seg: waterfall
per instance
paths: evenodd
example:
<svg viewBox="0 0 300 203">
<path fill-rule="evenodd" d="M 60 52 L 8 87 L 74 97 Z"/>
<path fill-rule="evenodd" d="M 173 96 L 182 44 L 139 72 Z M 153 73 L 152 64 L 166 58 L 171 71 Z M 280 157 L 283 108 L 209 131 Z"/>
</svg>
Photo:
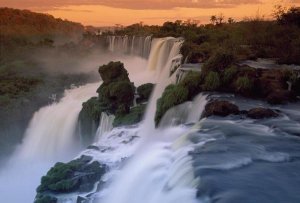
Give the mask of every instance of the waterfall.
<svg viewBox="0 0 300 203">
<path fill-rule="evenodd" d="M 108 50 L 114 53 L 119 53 L 132 55 L 136 55 L 144 58 L 148 58 L 149 54 L 150 54 L 152 38 L 151 36 L 130 36 L 124 35 L 126 36 L 109 36 L 107 37 L 108 45 Z"/>
<path fill-rule="evenodd" d="M 182 45 L 183 41 L 182 39 L 178 39 L 169 37 L 171 38 L 154 39 L 153 41 L 148 63 L 148 69 L 155 70 L 158 76 L 158 80 L 155 87 L 149 102 L 147 108 L 145 116 L 144 123 L 145 132 L 151 132 L 154 128 L 154 119 L 156 111 L 156 104 L 157 100 L 162 94 L 164 90 L 168 85 L 172 83 L 172 77 L 169 76 L 171 71 L 177 63 L 173 62 L 179 60 L 183 57 L 180 53 L 180 49 Z"/>
<path fill-rule="evenodd" d="M 202 93 L 199 94 L 199 95 L 195 97 L 193 101 L 189 101 L 182 104 L 176 106 L 168 110 L 162 118 L 159 125 L 160 128 L 163 128 L 171 126 L 175 126 L 181 124 L 190 123 L 194 123 L 199 121 L 206 104 L 208 100 L 207 99 L 207 95 Z"/>
<path fill-rule="evenodd" d="M 113 128 L 113 122 L 115 118 L 115 116 L 113 115 L 109 115 L 105 112 L 102 112 L 101 114 L 100 123 L 96 133 L 96 140 L 99 140 L 104 134 L 105 133 L 110 132 Z"/>
<path fill-rule="evenodd" d="M 65 96 L 58 102 L 42 108 L 37 112 L 34 115 L 26 131 L 24 140 L 18 151 L 19 156 L 24 158 L 22 159 L 35 158 L 54 158 L 58 155 L 66 154 L 71 151 L 74 147 L 75 142 L 74 137 L 77 125 L 78 116 L 82 107 L 82 103 L 86 101 L 91 97 L 96 95 L 96 90 L 99 84 L 95 83 L 68 90 L 65 91 Z"/>
</svg>

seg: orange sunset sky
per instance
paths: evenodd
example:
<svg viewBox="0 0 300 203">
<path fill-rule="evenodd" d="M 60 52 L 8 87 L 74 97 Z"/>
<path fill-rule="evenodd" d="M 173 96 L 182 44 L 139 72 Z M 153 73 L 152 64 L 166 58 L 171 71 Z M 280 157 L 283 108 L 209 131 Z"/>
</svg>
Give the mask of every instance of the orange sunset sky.
<svg viewBox="0 0 300 203">
<path fill-rule="evenodd" d="M 202 23 L 207 23 L 211 15 L 217 15 L 221 13 L 227 18 L 232 17 L 237 20 L 243 19 L 245 17 L 253 17 L 258 14 L 263 15 L 267 18 L 271 18 L 271 14 L 274 9 L 274 6 L 279 4 L 288 7 L 293 5 L 300 6 L 300 0 L 0 0 L 0 7 L 8 7 L 24 9 L 29 9 L 33 11 L 47 13 L 61 18 L 79 22 L 85 25 L 104 26 L 111 26 L 117 24 L 127 25 L 139 22 L 143 22 L 146 24 L 161 24 L 166 21 L 193 19 L 198 20 Z"/>
</svg>

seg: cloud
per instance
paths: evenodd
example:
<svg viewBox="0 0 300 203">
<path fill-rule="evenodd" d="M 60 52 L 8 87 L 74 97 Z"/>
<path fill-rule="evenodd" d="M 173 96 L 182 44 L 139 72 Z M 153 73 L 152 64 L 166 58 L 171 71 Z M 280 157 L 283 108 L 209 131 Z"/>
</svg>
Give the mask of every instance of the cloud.
<svg viewBox="0 0 300 203">
<path fill-rule="evenodd" d="M 177 7 L 194 8 L 220 8 L 233 7 L 244 4 L 254 4 L 261 3 L 261 0 L 75 0 L 34 0 L 0 0 L 0 6 L 14 7 L 19 8 L 23 8 L 50 9 L 63 6 L 84 5 L 100 5 L 118 8 L 135 9 L 141 10 L 148 9 L 169 9 Z M 6 1 L 5 3 L 2 1 Z"/>
</svg>

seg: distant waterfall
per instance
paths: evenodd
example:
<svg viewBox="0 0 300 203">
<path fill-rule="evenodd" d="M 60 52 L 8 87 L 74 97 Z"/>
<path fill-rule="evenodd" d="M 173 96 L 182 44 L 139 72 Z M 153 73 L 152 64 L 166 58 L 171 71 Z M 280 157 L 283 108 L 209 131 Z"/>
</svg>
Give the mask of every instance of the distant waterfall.
<svg viewBox="0 0 300 203">
<path fill-rule="evenodd" d="M 107 38 L 109 51 L 113 52 L 114 53 L 119 53 L 140 56 L 144 58 L 148 58 L 149 54 L 150 54 L 152 38 L 151 36 L 130 36 L 124 35 L 126 36 L 108 36 Z"/>
<path fill-rule="evenodd" d="M 77 125 L 78 116 L 82 107 L 82 103 L 89 99 L 91 97 L 96 95 L 96 89 L 100 85 L 96 83 L 94 84 L 90 84 L 73 89 L 65 91 L 65 96 L 61 100 L 61 101 L 42 108 L 37 112 L 34 115 L 25 134 L 24 140 L 19 150 L 19 156 L 25 158 L 53 158 L 60 154 L 65 154 L 73 149 L 74 141 L 74 137 Z"/>
</svg>

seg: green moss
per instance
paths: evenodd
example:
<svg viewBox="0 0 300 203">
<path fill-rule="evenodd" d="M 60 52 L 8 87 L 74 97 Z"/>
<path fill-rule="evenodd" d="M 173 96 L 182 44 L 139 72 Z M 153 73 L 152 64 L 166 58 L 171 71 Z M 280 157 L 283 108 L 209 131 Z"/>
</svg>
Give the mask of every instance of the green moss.
<svg viewBox="0 0 300 203">
<path fill-rule="evenodd" d="M 204 86 L 203 84 L 203 89 L 207 91 L 214 91 L 218 89 L 221 85 L 220 77 L 218 73 L 216 72 L 214 72 L 210 71 L 207 75 L 205 79 Z"/>
<path fill-rule="evenodd" d="M 139 96 L 138 101 L 138 103 L 140 103 L 148 101 L 151 95 L 152 91 L 154 87 L 154 84 L 150 83 L 147 83 L 142 85 L 137 88 L 137 92 Z"/>
<path fill-rule="evenodd" d="M 232 66 L 229 68 L 225 69 L 223 76 L 223 82 L 224 84 L 228 84 L 232 82 L 238 71 L 237 67 L 236 66 Z"/>
<path fill-rule="evenodd" d="M 133 107 L 128 114 L 117 114 L 117 115 L 113 123 L 113 126 L 116 127 L 128 125 L 131 125 L 139 123 L 141 121 L 142 121 L 146 108 L 146 105 L 138 105 L 140 106 Z"/>
<path fill-rule="evenodd" d="M 53 197 L 46 195 L 37 195 L 36 199 L 35 199 L 34 203 L 57 203 L 57 199 L 54 197 Z"/>
<path fill-rule="evenodd" d="M 202 73 L 198 72 L 191 71 L 187 73 L 187 74 L 179 84 L 180 85 L 188 89 L 188 98 L 191 99 L 199 93 L 201 92 L 201 85 L 203 81 L 203 79 L 201 74 Z"/>
<path fill-rule="evenodd" d="M 243 93 L 248 92 L 252 89 L 253 85 L 251 80 L 247 77 L 245 76 L 243 77 L 239 77 L 236 82 L 236 91 L 239 92 Z"/>
<path fill-rule="evenodd" d="M 95 182 L 99 181 L 101 177 L 106 171 L 106 167 L 96 162 L 89 163 L 92 159 L 86 156 L 83 156 L 80 158 L 72 161 L 68 163 L 62 163 L 58 162 L 48 171 L 47 175 L 42 177 L 40 186 L 36 189 L 38 193 L 50 192 L 61 193 L 66 193 L 74 191 L 83 190 L 89 191 L 93 186 Z M 81 187 L 81 186 L 89 183 L 90 187 Z"/>
<path fill-rule="evenodd" d="M 155 122 L 156 126 L 158 125 L 160 120 L 167 111 L 168 110 L 173 107 L 184 102 L 188 100 L 188 94 L 189 92 L 187 88 L 181 85 L 169 85 L 165 90 L 162 96 L 157 102 L 157 109 L 155 117 Z"/>
</svg>

